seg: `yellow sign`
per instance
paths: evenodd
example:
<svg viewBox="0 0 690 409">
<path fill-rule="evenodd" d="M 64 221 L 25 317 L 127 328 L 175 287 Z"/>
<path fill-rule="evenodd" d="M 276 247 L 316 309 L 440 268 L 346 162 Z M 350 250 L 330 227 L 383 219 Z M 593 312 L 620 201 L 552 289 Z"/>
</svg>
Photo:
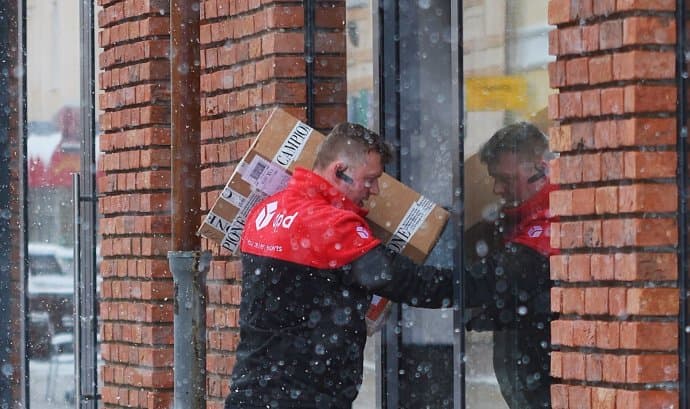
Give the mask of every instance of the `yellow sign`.
<svg viewBox="0 0 690 409">
<path fill-rule="evenodd" d="M 527 83 L 525 78 L 517 76 L 487 76 L 485 77 L 477 77 L 467 78 L 465 83 L 466 103 L 466 109 L 469 111 L 500 111 L 504 110 L 519 111 L 523 111 L 527 109 Z"/>
</svg>

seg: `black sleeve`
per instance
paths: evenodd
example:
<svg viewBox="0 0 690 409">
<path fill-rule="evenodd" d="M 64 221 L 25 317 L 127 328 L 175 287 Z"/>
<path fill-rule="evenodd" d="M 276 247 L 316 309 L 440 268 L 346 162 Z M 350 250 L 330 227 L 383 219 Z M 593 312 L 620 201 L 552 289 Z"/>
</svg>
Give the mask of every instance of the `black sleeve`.
<svg viewBox="0 0 690 409">
<path fill-rule="evenodd" d="M 465 291 L 465 313 L 466 327 L 469 330 L 480 331 L 493 331 L 499 328 L 498 321 L 500 300 L 498 299 L 497 288 L 499 288 L 497 277 L 494 273 L 494 267 L 487 258 L 477 261 L 466 267 L 464 282 L 466 286 L 472 288 L 472 291 Z"/>
<path fill-rule="evenodd" d="M 389 252 L 383 245 L 379 245 L 351 263 L 351 271 L 353 279 L 360 285 L 384 297 L 396 302 L 403 302 L 417 307 L 430 308 L 449 307 L 452 303 L 452 270 L 417 264 L 405 256 Z"/>
</svg>

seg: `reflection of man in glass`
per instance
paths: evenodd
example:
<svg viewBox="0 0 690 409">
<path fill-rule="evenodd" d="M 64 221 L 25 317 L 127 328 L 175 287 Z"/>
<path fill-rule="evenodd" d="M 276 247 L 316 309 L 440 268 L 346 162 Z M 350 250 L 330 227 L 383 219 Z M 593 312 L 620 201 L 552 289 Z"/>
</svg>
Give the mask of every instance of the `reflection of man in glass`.
<svg viewBox="0 0 690 409">
<path fill-rule="evenodd" d="M 494 330 L 494 367 L 502 394 L 510 407 L 514 409 L 550 407 L 549 390 L 550 293 L 549 256 L 556 252 L 550 245 L 549 193 L 555 188 L 548 181 L 547 171 L 548 143 L 543 133 L 536 126 L 526 123 L 518 123 L 507 126 L 496 132 L 480 151 L 480 157 L 494 181 L 493 192 L 502 198 L 500 217 L 471 229 L 468 235 L 468 244 L 475 247 L 470 255 L 468 285 L 476 289 L 466 295 L 471 313 L 467 325 L 469 330 Z"/>
</svg>

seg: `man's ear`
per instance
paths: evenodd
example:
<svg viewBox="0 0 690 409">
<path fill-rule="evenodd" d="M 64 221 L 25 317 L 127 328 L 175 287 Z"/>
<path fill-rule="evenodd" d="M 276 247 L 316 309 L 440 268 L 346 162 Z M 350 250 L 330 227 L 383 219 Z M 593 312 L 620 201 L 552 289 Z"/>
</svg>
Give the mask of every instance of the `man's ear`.
<svg viewBox="0 0 690 409">
<path fill-rule="evenodd" d="M 342 163 L 335 165 L 335 176 L 336 178 L 341 180 L 348 184 L 353 184 L 354 182 L 352 178 L 344 172 L 347 170 L 347 165 L 343 163 Z"/>
<path fill-rule="evenodd" d="M 343 161 L 338 160 L 328 164 L 325 168 L 319 171 L 319 174 L 331 183 L 331 184 L 336 185 L 340 180 L 338 176 L 339 172 L 345 171 L 343 170 L 348 168 Z"/>
<path fill-rule="evenodd" d="M 327 171 L 329 174 L 329 176 L 336 177 L 336 175 L 340 172 L 342 172 L 347 169 L 347 167 L 345 163 L 339 160 L 333 162 L 328 166 Z"/>
</svg>

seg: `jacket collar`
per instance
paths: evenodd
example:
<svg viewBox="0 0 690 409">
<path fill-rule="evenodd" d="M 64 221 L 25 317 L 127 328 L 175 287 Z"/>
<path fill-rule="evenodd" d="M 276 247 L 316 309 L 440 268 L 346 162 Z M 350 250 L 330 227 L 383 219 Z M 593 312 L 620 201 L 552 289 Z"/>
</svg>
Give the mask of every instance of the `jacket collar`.
<svg viewBox="0 0 690 409">
<path fill-rule="evenodd" d="M 360 207 L 348 198 L 340 191 L 325 179 L 316 173 L 303 167 L 296 167 L 288 185 L 292 188 L 300 190 L 312 198 L 319 197 L 334 207 L 353 212 L 364 218 L 368 213 L 367 209 Z"/>
</svg>

